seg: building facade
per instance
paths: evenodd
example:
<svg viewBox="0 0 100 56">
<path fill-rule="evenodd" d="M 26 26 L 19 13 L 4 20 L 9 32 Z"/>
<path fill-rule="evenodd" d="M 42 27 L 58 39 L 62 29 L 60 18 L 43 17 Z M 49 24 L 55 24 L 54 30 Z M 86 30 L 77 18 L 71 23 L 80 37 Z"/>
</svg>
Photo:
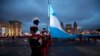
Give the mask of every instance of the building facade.
<svg viewBox="0 0 100 56">
<path fill-rule="evenodd" d="M 73 29 L 71 24 L 66 24 L 66 32 L 72 34 L 72 29 Z"/>
<path fill-rule="evenodd" d="M 73 25 L 73 34 L 78 34 L 78 26 L 76 22 L 76 20 Z"/>
<path fill-rule="evenodd" d="M 0 35 L 3 36 L 21 36 L 22 34 L 22 29 L 21 24 L 23 24 L 19 21 L 15 20 L 11 20 L 7 22 L 4 22 L 0 21 Z"/>
<path fill-rule="evenodd" d="M 66 32 L 72 34 L 78 34 L 78 26 L 76 22 L 72 23 L 74 24 L 66 24 Z"/>
</svg>

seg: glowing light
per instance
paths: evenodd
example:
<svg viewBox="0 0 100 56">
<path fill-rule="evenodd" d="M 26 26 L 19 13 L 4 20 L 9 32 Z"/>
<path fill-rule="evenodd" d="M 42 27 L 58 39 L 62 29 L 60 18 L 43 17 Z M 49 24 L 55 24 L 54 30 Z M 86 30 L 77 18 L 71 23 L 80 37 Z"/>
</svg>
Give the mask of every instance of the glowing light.
<svg viewBox="0 0 100 56">
<path fill-rule="evenodd" d="M 83 31 L 82 34 L 85 34 Z"/>
<path fill-rule="evenodd" d="M 33 34 L 27 33 L 23 33 L 23 35 L 27 36 L 31 36 Z"/>
<path fill-rule="evenodd" d="M 6 31 L 5 27 L 2 27 L 2 35 L 3 37 L 6 32 L 4 31 Z"/>
<path fill-rule="evenodd" d="M 0 40 L 2 42 L 4 40 Z"/>
<path fill-rule="evenodd" d="M 27 39 L 23 40 L 26 42 L 27 42 Z"/>
<path fill-rule="evenodd" d="M 81 29 L 83 27 L 77 27 L 77 29 Z"/>
<path fill-rule="evenodd" d="M 68 30 L 69 33 L 71 30 Z"/>
</svg>

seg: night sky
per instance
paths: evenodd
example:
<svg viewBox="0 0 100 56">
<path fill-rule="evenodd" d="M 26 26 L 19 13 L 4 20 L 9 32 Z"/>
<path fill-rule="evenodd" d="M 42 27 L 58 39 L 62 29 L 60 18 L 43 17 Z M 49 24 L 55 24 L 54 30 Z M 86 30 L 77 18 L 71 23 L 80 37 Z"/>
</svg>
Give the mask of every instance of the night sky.
<svg viewBox="0 0 100 56">
<path fill-rule="evenodd" d="M 53 7 L 56 14 L 57 18 L 65 24 L 73 24 L 74 21 L 76 21 L 80 28 L 81 26 L 81 29 L 95 29 L 100 28 L 100 0 L 51 0 L 52 7 Z M 1 18 L 4 22 L 5 21 L 12 19 L 15 19 L 20 21 L 24 24 L 22 24 L 23 30 L 23 32 L 29 32 L 30 25 L 31 26 L 33 25 L 32 20 L 34 17 L 38 17 L 40 21 L 39 27 L 40 29 L 44 27 L 46 27 L 47 28 L 49 23 L 48 12 L 48 0 L 0 0 L 0 20 Z"/>
</svg>

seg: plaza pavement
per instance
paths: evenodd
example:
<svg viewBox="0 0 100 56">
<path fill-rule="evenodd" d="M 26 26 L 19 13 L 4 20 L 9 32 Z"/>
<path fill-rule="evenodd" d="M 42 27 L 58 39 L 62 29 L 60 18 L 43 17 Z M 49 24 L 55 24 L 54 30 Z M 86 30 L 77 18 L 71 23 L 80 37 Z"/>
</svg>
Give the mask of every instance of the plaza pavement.
<svg viewBox="0 0 100 56">
<path fill-rule="evenodd" d="M 97 44 L 91 43 L 85 43 L 81 44 L 76 42 L 69 41 L 57 40 L 52 40 L 52 44 L 48 51 L 48 52 L 47 56 L 100 56 L 100 45 L 98 42 Z M 0 43 L 0 56 L 30 56 L 31 54 L 31 50 L 29 46 L 28 40 L 26 39 L 18 39 L 16 40 L 8 40 L 10 41 L 6 40 L 2 40 Z"/>
</svg>

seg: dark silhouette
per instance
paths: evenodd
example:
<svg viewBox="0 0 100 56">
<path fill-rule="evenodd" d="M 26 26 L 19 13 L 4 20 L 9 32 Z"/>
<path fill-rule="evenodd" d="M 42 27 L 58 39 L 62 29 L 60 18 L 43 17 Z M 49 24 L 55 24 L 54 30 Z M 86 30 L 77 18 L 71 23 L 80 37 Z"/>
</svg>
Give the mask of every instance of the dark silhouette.
<svg viewBox="0 0 100 56">
<path fill-rule="evenodd" d="M 32 22 L 36 25 L 40 24 L 39 23 L 39 20 L 37 19 L 36 19 Z"/>
<path fill-rule="evenodd" d="M 41 33 L 44 34 L 46 33 L 47 35 L 48 32 L 44 27 Z"/>
<path fill-rule="evenodd" d="M 42 56 L 41 48 L 41 44 L 40 43 L 36 37 L 34 37 L 35 34 L 38 30 L 38 26 L 37 28 L 39 21 L 37 20 L 39 19 L 33 21 L 33 23 L 37 26 L 34 26 L 30 27 L 30 31 L 32 35 L 30 39 L 29 38 L 29 42 L 32 52 L 31 56 Z"/>
<path fill-rule="evenodd" d="M 83 35 L 79 34 L 79 42 L 82 43 L 82 36 Z"/>
<path fill-rule="evenodd" d="M 34 36 L 34 34 L 38 31 L 38 27 L 36 26 L 32 26 L 31 28 L 30 26 L 30 31 L 33 36 Z"/>
</svg>

